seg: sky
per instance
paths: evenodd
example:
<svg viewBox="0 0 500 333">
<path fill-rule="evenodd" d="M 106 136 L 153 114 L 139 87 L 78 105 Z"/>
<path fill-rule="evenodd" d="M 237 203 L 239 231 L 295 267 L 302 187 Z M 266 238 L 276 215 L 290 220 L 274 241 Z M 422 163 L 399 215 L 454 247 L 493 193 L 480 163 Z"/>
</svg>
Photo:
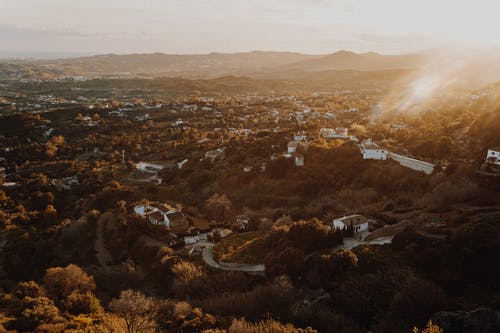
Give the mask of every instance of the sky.
<svg viewBox="0 0 500 333">
<path fill-rule="evenodd" d="M 469 47 L 491 47 L 500 45 L 500 1 L 494 0 L 240 0 L 0 0 L 0 54 L 16 57 L 35 56 L 96 54 L 113 53 L 119 54 L 161 52 L 177 54 L 220 52 L 242 52 L 256 50 L 292 51 L 313 54 L 324 54 L 344 50 L 390 54 L 406 53 L 438 48 L 448 45 L 461 45 Z"/>
</svg>

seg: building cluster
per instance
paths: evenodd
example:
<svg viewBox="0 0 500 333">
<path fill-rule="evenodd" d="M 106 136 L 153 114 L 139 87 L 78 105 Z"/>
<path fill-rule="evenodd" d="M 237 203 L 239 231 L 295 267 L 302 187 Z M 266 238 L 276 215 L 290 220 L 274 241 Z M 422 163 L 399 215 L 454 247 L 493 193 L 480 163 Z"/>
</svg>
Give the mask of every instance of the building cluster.
<svg viewBox="0 0 500 333">
<path fill-rule="evenodd" d="M 186 232 L 191 226 L 190 222 L 180 210 L 168 204 L 164 203 L 153 203 L 151 204 L 146 204 L 138 205 L 134 208 L 134 212 L 138 215 L 142 217 L 146 217 L 151 224 L 164 226 L 171 229 L 173 231 L 182 232 Z"/>
<path fill-rule="evenodd" d="M 360 151 L 364 159 L 366 160 L 370 159 L 375 160 L 384 160 L 391 159 L 399 163 L 400 165 L 416 171 L 422 172 L 428 175 L 432 174 L 434 170 L 435 166 L 434 164 L 391 152 L 386 149 L 382 148 L 379 144 L 375 143 L 372 139 L 365 139 L 359 146 Z"/>
</svg>

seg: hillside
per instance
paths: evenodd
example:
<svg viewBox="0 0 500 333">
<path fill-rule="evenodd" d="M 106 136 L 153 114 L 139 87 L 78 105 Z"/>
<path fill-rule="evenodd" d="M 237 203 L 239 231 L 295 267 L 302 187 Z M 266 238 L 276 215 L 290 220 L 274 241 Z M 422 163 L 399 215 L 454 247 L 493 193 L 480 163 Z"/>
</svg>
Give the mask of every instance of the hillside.
<svg viewBox="0 0 500 333">
<path fill-rule="evenodd" d="M 287 78 L 301 76 L 315 72 L 335 70 L 372 71 L 416 68 L 422 61 L 422 57 L 418 55 L 382 55 L 374 53 L 357 54 L 352 52 L 342 51 L 327 55 L 311 55 L 289 52 L 276 52 L 254 51 L 242 53 L 218 53 L 187 55 L 174 55 L 158 53 L 146 54 L 117 55 L 111 54 L 86 57 L 50 60 L 28 61 L 4 61 L 2 67 L 15 65 L 23 67 L 25 71 L 49 73 L 55 76 L 155 76 L 197 78 L 211 78 L 231 75 L 236 76 L 246 76 L 264 78 Z"/>
<path fill-rule="evenodd" d="M 353 70 L 370 71 L 379 70 L 402 69 L 412 69 L 416 68 L 424 62 L 425 56 L 419 54 L 391 55 L 383 55 L 371 52 L 367 53 L 357 53 L 346 51 L 340 51 L 335 53 L 312 59 L 306 59 L 293 64 L 286 65 L 281 69 L 286 70 L 299 70 L 313 72 L 331 70 Z"/>
</svg>

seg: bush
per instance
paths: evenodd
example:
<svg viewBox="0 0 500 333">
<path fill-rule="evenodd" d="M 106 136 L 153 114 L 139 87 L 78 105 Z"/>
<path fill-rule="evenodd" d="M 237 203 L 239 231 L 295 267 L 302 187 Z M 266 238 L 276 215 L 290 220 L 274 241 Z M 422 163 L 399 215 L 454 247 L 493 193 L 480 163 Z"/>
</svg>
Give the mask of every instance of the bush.
<svg viewBox="0 0 500 333">
<path fill-rule="evenodd" d="M 91 292 L 84 293 L 72 292 L 66 299 L 66 308 L 70 313 L 75 315 L 82 314 L 98 314 L 103 312 L 99 299 L 94 296 Z"/>
<path fill-rule="evenodd" d="M 446 296 L 442 289 L 437 286 L 432 282 L 417 278 L 411 277 L 402 287 L 400 291 L 393 298 L 390 305 L 390 316 L 395 318 L 411 325 L 423 325 L 428 318 L 437 311 L 441 310 L 446 306 L 447 302 Z"/>
<path fill-rule="evenodd" d="M 136 332 L 142 332 L 151 330 L 155 330 L 157 325 L 155 320 L 157 312 L 157 306 L 153 299 L 146 296 L 139 291 L 127 290 L 121 292 L 119 298 L 113 299 L 110 303 L 109 308 L 116 314 L 123 318 L 126 324 L 127 330 L 129 333 Z"/>
<path fill-rule="evenodd" d="M 191 284 L 202 277 L 204 274 L 203 270 L 198 266 L 190 262 L 185 261 L 181 261 L 173 265 L 172 270 L 174 277 L 172 288 L 174 293 L 180 296 L 185 296 L 190 294 L 189 291 Z"/>
<path fill-rule="evenodd" d="M 261 285 L 249 291 L 243 292 L 229 292 L 205 299 L 197 302 L 198 305 L 204 309 L 213 313 L 228 315 L 244 316 L 248 318 L 256 319 L 260 316 L 266 313 L 272 313 L 276 315 L 288 313 L 288 309 L 294 296 L 294 290 L 289 281 L 285 278 L 280 278 L 275 280 L 272 284 Z"/>
<path fill-rule="evenodd" d="M 89 275 L 78 266 L 71 264 L 65 267 L 56 267 L 47 269 L 46 273 L 43 279 L 44 286 L 49 296 L 57 301 L 65 300 L 67 296 L 74 292 L 82 293 L 84 294 L 93 291 L 96 286 L 93 277 Z"/>
<path fill-rule="evenodd" d="M 317 331 L 309 327 L 305 329 L 297 328 L 290 324 L 283 324 L 277 321 L 270 319 L 262 321 L 255 323 L 248 322 L 243 319 L 234 319 L 229 329 L 228 333 L 317 333 Z"/>
<path fill-rule="evenodd" d="M 23 301 L 25 305 L 25 309 L 22 311 L 20 319 L 20 326 L 26 330 L 31 331 L 35 329 L 38 325 L 43 324 L 47 324 L 54 323 L 61 320 L 58 308 L 54 305 L 53 301 L 46 297 L 26 297 Z"/>
<path fill-rule="evenodd" d="M 38 297 L 43 296 L 45 292 L 42 287 L 37 284 L 36 282 L 32 281 L 28 281 L 26 282 L 21 282 L 17 284 L 14 290 L 14 294 L 20 299 L 22 299 L 25 297 L 30 297 L 34 298 Z"/>
</svg>

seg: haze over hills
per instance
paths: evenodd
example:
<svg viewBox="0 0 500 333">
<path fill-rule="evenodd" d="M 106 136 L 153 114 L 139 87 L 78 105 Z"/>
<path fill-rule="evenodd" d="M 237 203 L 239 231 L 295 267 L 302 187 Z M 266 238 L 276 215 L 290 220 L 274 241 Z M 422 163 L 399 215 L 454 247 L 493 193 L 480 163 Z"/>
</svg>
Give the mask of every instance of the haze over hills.
<svg viewBox="0 0 500 333">
<path fill-rule="evenodd" d="M 372 52 L 364 53 L 356 53 L 348 51 L 338 51 L 338 52 L 313 59 L 307 59 L 291 64 L 284 66 L 284 69 L 292 70 L 313 71 L 338 70 L 352 70 L 373 71 L 395 69 L 414 69 L 423 63 L 425 59 L 424 54 L 384 55 Z"/>
<path fill-rule="evenodd" d="M 229 77 L 244 77 L 261 80 L 286 80 L 299 81 L 299 87 L 309 82 L 336 82 L 340 79 L 361 85 L 375 77 L 390 73 L 393 81 L 401 79 L 400 83 L 420 99 L 436 91 L 453 86 L 464 88 L 476 88 L 500 80 L 500 68 L 496 60 L 500 57 L 500 49 L 465 50 L 461 49 L 451 49 L 399 55 L 384 55 L 372 52 L 360 53 L 341 51 L 325 55 L 314 55 L 291 52 L 259 51 L 232 53 L 219 53 L 178 55 L 159 53 L 154 53 L 119 55 L 111 54 L 48 60 L 44 59 L 6 60 L 0 61 L 0 79 L 33 79 L 50 80 L 71 77 L 98 78 L 180 78 L 196 80 Z"/>
<path fill-rule="evenodd" d="M 210 78 L 230 75 L 241 76 L 256 76 L 268 78 L 295 76 L 300 73 L 340 70 L 376 71 L 392 69 L 413 69 L 419 66 L 423 61 L 424 56 L 419 54 L 399 55 L 383 55 L 375 53 L 364 53 L 360 54 L 347 51 L 341 51 L 326 55 L 313 55 L 289 52 L 255 51 L 240 53 L 217 53 L 186 55 L 173 55 L 160 53 L 146 54 L 115 55 L 113 54 L 52 60 L 23 61 L 19 60 L 6 62 L 41 67 L 49 71 L 53 70 L 65 75 L 85 75 L 94 76 L 114 74 L 129 75 L 170 76 L 180 76 L 190 78 Z"/>
</svg>

